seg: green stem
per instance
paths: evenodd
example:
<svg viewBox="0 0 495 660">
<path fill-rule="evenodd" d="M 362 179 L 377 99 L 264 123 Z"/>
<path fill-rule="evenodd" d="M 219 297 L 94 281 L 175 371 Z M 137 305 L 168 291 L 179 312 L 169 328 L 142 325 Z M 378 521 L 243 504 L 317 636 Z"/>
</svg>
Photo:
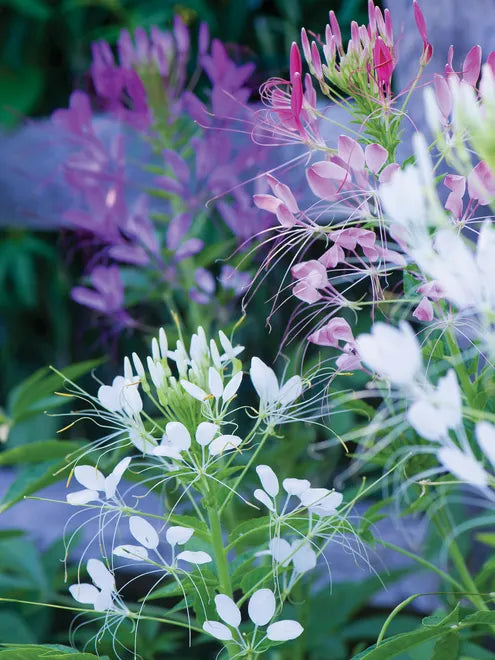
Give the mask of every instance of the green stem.
<svg viewBox="0 0 495 660">
<path fill-rule="evenodd" d="M 468 597 L 476 608 L 482 611 L 491 611 L 480 594 L 478 589 L 470 573 L 463 556 L 454 538 L 450 538 L 448 542 L 448 552 L 460 576 L 466 591 L 471 593 Z M 433 515 L 432 519 L 442 539 L 447 539 L 449 535 L 449 526 L 444 524 L 438 515 Z M 445 512 L 439 511 L 438 513 L 445 516 Z"/>
<path fill-rule="evenodd" d="M 456 359 L 456 363 L 454 366 L 455 371 L 460 381 L 469 406 L 472 406 L 473 394 L 473 384 L 464 366 L 462 359 L 462 355 L 453 331 L 450 327 L 445 334 L 447 343 L 452 357 Z"/>
<path fill-rule="evenodd" d="M 232 598 L 233 594 L 228 563 L 227 556 L 223 542 L 222 530 L 219 512 L 215 506 L 209 506 L 208 513 L 210 532 L 210 536 L 216 564 L 219 582 L 220 592 Z M 235 658 L 238 654 L 238 647 L 232 642 L 225 642 L 225 647 L 229 658 Z"/>
<path fill-rule="evenodd" d="M 427 560 L 394 544 L 378 539 L 376 539 L 383 547 L 391 549 L 404 555 L 426 568 L 433 571 L 443 579 L 453 585 L 458 591 L 463 592 L 464 590 L 463 585 L 454 578 Z"/>
<path fill-rule="evenodd" d="M 211 540 L 217 568 L 220 588 L 224 594 L 232 598 L 232 588 L 227 558 L 223 542 L 222 532 L 219 511 L 213 506 L 208 508 L 208 514 Z"/>
<path fill-rule="evenodd" d="M 386 619 L 381 629 L 376 642 L 376 647 L 378 647 L 383 640 L 385 636 L 387 630 L 390 624 L 395 617 L 400 611 L 414 600 L 425 594 L 414 594 L 409 597 L 397 605 L 392 611 Z"/>
</svg>

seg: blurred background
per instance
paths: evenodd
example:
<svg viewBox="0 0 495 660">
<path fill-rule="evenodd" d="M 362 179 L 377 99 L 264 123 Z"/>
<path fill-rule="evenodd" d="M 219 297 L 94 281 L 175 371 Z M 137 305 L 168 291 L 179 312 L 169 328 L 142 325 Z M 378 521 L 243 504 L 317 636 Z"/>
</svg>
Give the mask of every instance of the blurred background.
<svg viewBox="0 0 495 660">
<path fill-rule="evenodd" d="M 61 447 L 60 456 L 42 464 L 40 455 L 21 453 L 31 443 L 53 437 L 63 423 L 42 413 L 55 402 L 44 395 L 61 386 L 61 380 L 38 370 L 49 363 L 59 368 L 111 354 L 106 374 L 116 373 L 116 359 L 134 348 L 132 333 L 124 333 L 119 346 L 101 346 L 98 327 L 91 328 L 91 313 L 70 299 L 70 290 L 79 280 L 81 264 L 72 258 L 65 234 L 58 229 L 57 193 L 43 186 L 57 162 L 57 143 L 40 153 L 38 136 L 49 124 L 49 117 L 55 109 L 67 106 L 70 93 L 77 88 L 92 93 L 88 70 L 91 60 L 91 42 L 102 38 L 114 45 L 121 30 L 154 25 L 167 28 L 178 13 L 195 34 L 201 20 L 208 22 L 212 36 L 220 38 L 239 61 L 253 61 L 257 67 L 251 83 L 255 102 L 259 85 L 271 76 L 286 75 L 290 42 L 298 41 L 301 26 L 318 34 L 324 27 L 331 9 L 335 10 L 344 33 L 351 20 L 366 23 L 367 0 L 153 0 L 0 0 L 0 463 L 0 528 L 0 594 L 37 601 L 49 601 L 65 588 L 60 561 L 65 551 L 59 535 L 66 506 L 47 505 L 40 519 L 40 509 L 28 501 L 2 512 L 27 494 L 45 486 L 62 463 L 68 447 Z M 335 610 L 326 611 L 326 594 L 314 598 L 315 617 L 308 635 L 311 660 L 345 660 L 355 644 L 373 640 L 392 603 L 414 591 L 432 591 L 435 585 L 421 582 L 417 574 L 370 607 L 369 600 L 383 589 L 380 579 L 361 572 L 359 589 L 346 580 L 354 579 L 355 566 L 351 561 L 333 567 L 338 584 L 333 586 Z M 455 42 L 459 60 L 473 43 L 480 42 L 493 49 L 494 14 L 486 9 L 492 0 L 423 0 L 431 39 L 438 52 L 429 72 L 441 69 L 449 43 Z M 63 618 L 38 607 L 1 607 L 0 641 L 68 641 L 64 636 L 71 616 Z M 403 88 L 410 78 L 411 51 L 422 47 L 414 28 L 406 35 L 402 27 L 412 8 L 411 0 L 391 0 L 402 63 L 396 74 L 396 85 Z M 249 346 L 262 346 L 267 361 L 277 353 L 284 330 L 284 315 L 274 317 L 270 335 L 261 323 L 250 324 Z M 143 642 L 149 650 L 149 659 L 167 657 L 183 647 L 181 636 L 159 636 L 157 626 L 142 625 Z M 315 438 L 314 429 L 299 428 L 283 458 L 290 466 Z M 344 463 L 338 448 L 311 464 L 318 475 L 334 475 Z M 403 614 L 389 632 L 410 629 L 420 620 L 415 615 Z M 388 556 L 389 580 L 404 576 L 403 564 Z M 351 412 L 332 424 L 336 435 L 340 424 L 349 429 L 354 419 Z M 12 488 L 10 467 L 28 459 Z M 88 362 L 70 372 L 75 379 L 99 363 Z M 266 310 L 256 308 L 256 299 L 249 311 L 255 320 L 266 317 Z M 181 657 L 215 657 L 196 649 Z M 410 528 L 419 545 L 423 538 L 422 528 Z M 439 539 L 429 538 L 428 547 L 434 552 Z M 23 537 L 24 530 L 38 530 L 38 536 Z M 20 449 L 16 456 L 1 450 L 6 438 L 5 450 Z M 390 524 L 382 530 L 384 536 L 392 532 Z M 427 657 L 421 648 L 417 660 Z M 376 561 L 379 571 L 386 564 Z"/>
</svg>

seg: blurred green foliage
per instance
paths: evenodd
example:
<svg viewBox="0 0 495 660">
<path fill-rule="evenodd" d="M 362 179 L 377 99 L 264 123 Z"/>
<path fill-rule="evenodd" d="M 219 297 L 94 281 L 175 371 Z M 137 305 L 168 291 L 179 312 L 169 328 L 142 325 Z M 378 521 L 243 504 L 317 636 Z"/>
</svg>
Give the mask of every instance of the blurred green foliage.
<svg viewBox="0 0 495 660">
<path fill-rule="evenodd" d="M 207 21 L 213 35 L 228 43 L 238 44 L 246 49 L 246 55 L 258 61 L 260 83 L 265 76 L 277 74 L 286 67 L 288 51 L 291 41 L 299 38 L 299 31 L 303 25 L 310 30 L 321 33 L 328 18 L 328 10 L 335 9 L 343 26 L 348 25 L 352 19 L 361 21 L 365 20 L 366 0 L 73 0 L 0 0 L 0 123 L 11 128 L 26 116 L 45 115 L 66 104 L 71 88 L 84 86 L 86 73 L 89 63 L 91 41 L 102 37 L 114 43 L 122 27 L 134 30 L 137 26 L 168 25 L 175 13 L 180 13 L 186 22 L 194 28 L 202 20 Z"/>
</svg>

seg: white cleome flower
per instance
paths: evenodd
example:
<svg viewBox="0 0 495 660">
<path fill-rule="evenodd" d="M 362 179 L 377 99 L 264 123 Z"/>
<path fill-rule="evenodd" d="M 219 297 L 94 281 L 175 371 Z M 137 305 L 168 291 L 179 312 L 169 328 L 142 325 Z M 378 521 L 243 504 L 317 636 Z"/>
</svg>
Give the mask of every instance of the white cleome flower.
<svg viewBox="0 0 495 660">
<path fill-rule="evenodd" d="M 422 365 L 422 357 L 419 343 L 411 327 L 406 322 L 401 322 L 398 328 L 379 322 L 374 324 L 371 333 L 359 335 L 356 341 L 359 354 L 363 363 L 375 372 L 395 385 L 402 386 L 412 385 Z"/>
<path fill-rule="evenodd" d="M 253 357 L 251 361 L 250 374 L 251 381 L 260 399 L 260 406 L 259 411 L 261 415 L 265 415 L 269 424 L 275 425 L 283 421 L 285 409 L 288 409 L 303 392 L 303 383 L 301 377 L 297 375 L 293 376 L 284 384 L 280 386 L 275 372 L 257 357 Z"/>
<path fill-rule="evenodd" d="M 488 474 L 480 463 L 472 456 L 462 451 L 456 447 L 442 447 L 437 453 L 437 457 L 442 466 L 460 481 L 479 488 L 485 488 L 488 484 Z"/>
<path fill-rule="evenodd" d="M 456 429 L 462 423 L 462 405 L 461 394 L 454 369 L 450 369 L 446 375 L 439 379 L 436 388 L 427 387 L 422 389 L 418 388 L 415 396 L 416 400 L 409 408 L 407 412 L 407 419 L 409 423 L 422 438 L 432 441 L 439 441 L 447 437 L 449 429 Z"/>
<path fill-rule="evenodd" d="M 100 492 L 105 493 L 105 499 L 109 500 L 114 498 L 119 483 L 124 473 L 129 466 L 131 459 L 129 456 L 120 461 L 107 478 L 95 467 L 87 465 L 76 466 L 74 470 L 74 477 L 85 489 L 67 494 L 66 499 L 69 504 L 76 505 L 83 505 L 96 500 L 100 500 Z"/>
<path fill-rule="evenodd" d="M 245 638 L 239 634 L 239 628 L 241 621 L 241 613 L 239 608 L 229 596 L 222 594 L 215 596 L 215 604 L 218 616 L 223 622 L 206 620 L 203 625 L 205 632 L 222 641 L 231 641 L 245 649 L 249 648 Z M 276 602 L 274 593 L 269 589 L 258 589 L 250 598 L 248 604 L 248 615 L 253 624 L 257 627 L 264 627 L 273 619 L 276 609 Z M 295 620 L 283 620 L 268 625 L 263 639 L 267 638 L 273 641 L 287 641 L 299 637 L 303 631 L 303 627 Z M 232 629 L 236 631 L 242 643 L 234 639 Z"/>
<path fill-rule="evenodd" d="M 69 590 L 74 599 L 80 603 L 92 605 L 96 611 L 106 611 L 116 609 L 114 605 L 113 598 L 116 593 L 116 589 L 115 580 L 113 575 L 99 559 L 90 559 L 87 563 L 87 570 L 92 580 L 93 584 L 85 583 L 78 583 L 70 586 Z"/>
<path fill-rule="evenodd" d="M 160 561 L 163 561 L 157 550 L 160 542 L 158 534 L 153 526 L 146 520 L 139 516 L 131 516 L 129 519 L 129 529 L 131 534 L 140 545 L 123 545 L 116 547 L 113 551 L 114 555 L 135 561 L 146 561 L 149 557 L 149 551 L 155 551 Z M 172 526 L 167 529 L 165 537 L 172 550 L 172 555 L 171 566 L 176 566 L 178 560 L 197 565 L 211 562 L 212 558 L 209 554 L 203 551 L 196 551 L 184 550 L 175 557 L 175 546 L 186 544 L 194 534 L 194 529 L 181 526 Z"/>
</svg>

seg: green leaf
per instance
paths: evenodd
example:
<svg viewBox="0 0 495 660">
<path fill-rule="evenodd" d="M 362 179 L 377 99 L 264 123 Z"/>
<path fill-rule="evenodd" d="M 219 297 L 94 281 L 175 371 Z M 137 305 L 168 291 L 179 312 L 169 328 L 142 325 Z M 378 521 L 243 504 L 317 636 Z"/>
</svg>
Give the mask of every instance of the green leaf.
<svg viewBox="0 0 495 660">
<path fill-rule="evenodd" d="M 89 653 L 82 653 L 73 648 L 60 645 L 20 645 L 10 646 L 10 648 L 0 651 L 0 660 L 56 660 L 70 656 L 72 660 L 109 660 L 108 656 L 99 656 Z M 5 643 L 3 646 L 7 646 Z"/>
<path fill-rule="evenodd" d="M 353 660 L 387 660 L 396 656 L 425 642 L 439 637 L 450 631 L 450 626 L 437 626 L 429 628 L 423 628 L 410 632 L 397 635 L 386 640 L 379 644 L 379 646 L 374 645 L 361 653 L 353 657 Z"/>
<path fill-rule="evenodd" d="M 262 534 L 264 539 L 266 539 L 268 529 L 270 525 L 270 519 L 267 515 L 243 522 L 233 529 L 229 536 L 229 544 L 237 546 L 249 539 L 250 544 L 256 544 L 257 540 L 257 534 Z"/>
<path fill-rule="evenodd" d="M 270 568 L 266 567 L 257 567 L 247 572 L 241 581 L 241 588 L 246 595 L 249 592 L 255 587 L 258 589 L 267 586 L 268 581 L 271 581 L 272 575 Z"/>
<path fill-rule="evenodd" d="M 0 612 L 0 639 L 5 643 L 18 643 L 20 642 L 35 643 L 37 640 L 33 633 L 31 628 L 28 623 L 24 620 L 20 614 L 2 609 Z"/>
<path fill-rule="evenodd" d="M 103 359 L 95 359 L 71 365 L 63 370 L 63 376 L 52 372 L 47 366 L 38 370 L 14 389 L 8 399 L 7 412 L 15 423 L 30 416 L 41 413 L 46 409 L 60 406 L 67 402 L 67 397 L 61 396 L 54 396 L 54 392 L 64 387 L 64 377 L 71 380 L 76 380 L 102 363 Z"/>
<path fill-rule="evenodd" d="M 21 463 L 38 463 L 53 459 L 65 458 L 66 456 L 75 452 L 83 446 L 83 442 L 74 441 L 52 440 L 42 440 L 5 450 L 0 455 L 0 465 L 15 465 Z"/>
<path fill-rule="evenodd" d="M 45 487 L 63 479 L 66 475 L 62 469 L 67 466 L 65 460 L 57 461 L 45 461 L 41 463 L 28 466 L 20 470 L 15 480 L 10 486 L 0 501 L 0 513 L 11 507 L 13 504 Z"/>
<path fill-rule="evenodd" d="M 48 4 L 40 0 L 3 0 L 2 5 L 9 5 L 17 12 L 26 16 L 40 21 L 44 21 L 49 18 L 52 11 Z"/>
<path fill-rule="evenodd" d="M 431 660 L 455 660 L 458 658 L 459 650 L 459 634 L 453 631 L 448 633 L 436 642 Z"/>
<path fill-rule="evenodd" d="M 25 66 L 19 70 L 8 69 L 4 67 L 0 72 L 0 97 L 2 101 L 0 105 L 0 124 L 9 125 L 13 125 L 18 121 L 20 116 L 25 116 L 30 114 L 42 92 L 43 86 L 43 73 L 42 69 L 34 67 Z"/>
<path fill-rule="evenodd" d="M 495 611 L 479 611 L 469 615 L 462 620 L 462 624 L 475 625 L 474 624 L 495 626 Z"/>
</svg>

